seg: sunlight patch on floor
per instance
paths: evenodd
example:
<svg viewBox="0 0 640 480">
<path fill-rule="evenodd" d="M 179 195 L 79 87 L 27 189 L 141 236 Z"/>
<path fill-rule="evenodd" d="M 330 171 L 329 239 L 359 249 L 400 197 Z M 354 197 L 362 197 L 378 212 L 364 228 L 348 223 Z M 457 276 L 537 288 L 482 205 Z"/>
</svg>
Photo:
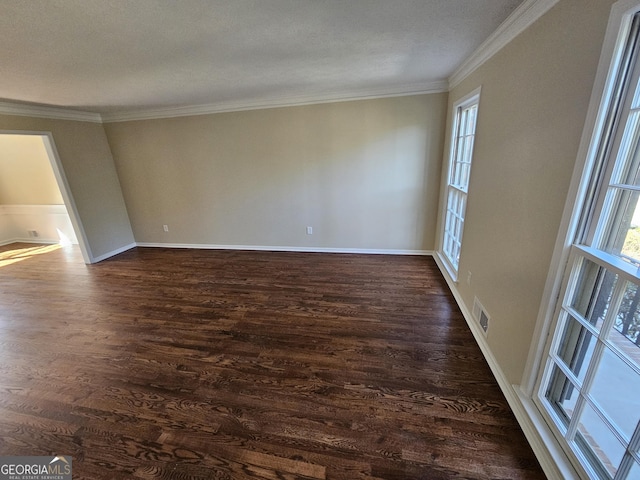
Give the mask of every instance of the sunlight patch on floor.
<svg viewBox="0 0 640 480">
<path fill-rule="evenodd" d="M 63 246 L 59 244 L 53 244 L 51 245 L 40 245 L 32 247 L 22 248 L 0 252 L 0 268 L 6 266 L 31 258 L 36 255 L 48 253 L 59 249 Z"/>
</svg>

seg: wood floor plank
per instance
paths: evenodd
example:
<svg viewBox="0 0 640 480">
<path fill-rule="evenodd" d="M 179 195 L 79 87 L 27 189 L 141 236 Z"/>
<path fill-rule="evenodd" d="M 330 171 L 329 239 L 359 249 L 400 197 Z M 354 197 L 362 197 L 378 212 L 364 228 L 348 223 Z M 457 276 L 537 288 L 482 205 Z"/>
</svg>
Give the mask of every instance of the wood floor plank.
<svg viewBox="0 0 640 480">
<path fill-rule="evenodd" d="M 0 455 L 73 455 L 74 479 L 318 479 L 339 480 L 545 478 L 432 258 L 424 257 L 136 248 L 96 265 L 85 266 L 78 248 L 16 244 L 0 247 Z"/>
</svg>

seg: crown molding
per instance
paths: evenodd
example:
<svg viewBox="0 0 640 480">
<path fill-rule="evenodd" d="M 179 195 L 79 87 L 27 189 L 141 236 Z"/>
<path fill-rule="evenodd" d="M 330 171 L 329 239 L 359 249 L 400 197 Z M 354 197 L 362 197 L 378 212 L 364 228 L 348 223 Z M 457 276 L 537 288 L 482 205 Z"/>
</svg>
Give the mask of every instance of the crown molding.
<svg viewBox="0 0 640 480">
<path fill-rule="evenodd" d="M 338 102 L 447 92 L 448 84 L 446 80 L 432 82 L 406 85 L 391 89 L 387 88 L 368 89 L 349 92 L 333 92 L 320 95 L 308 95 L 281 97 L 268 97 L 261 99 L 220 102 L 210 104 L 142 110 L 134 110 L 100 114 L 96 113 L 42 105 L 33 105 L 5 102 L 0 102 L 0 114 L 101 123 L 169 118 L 202 115 L 229 112 Z"/>
<path fill-rule="evenodd" d="M 173 107 L 144 110 L 135 110 L 101 114 L 103 123 L 157 119 L 178 117 L 203 115 L 219 113 L 306 105 L 371 99 L 448 92 L 448 81 L 439 81 L 417 84 L 411 84 L 393 88 L 383 88 L 359 90 L 350 92 L 334 92 L 317 95 L 308 95 L 265 98 L 261 99 L 232 101 L 182 107 Z"/>
<path fill-rule="evenodd" d="M 40 105 L 33 105 L 5 102 L 0 102 L 0 114 L 22 116 L 62 120 L 82 121 L 83 122 L 102 123 L 102 119 L 99 113 L 74 110 L 70 109 Z"/>
<path fill-rule="evenodd" d="M 191 116 L 230 112 L 349 101 L 448 92 L 552 8 L 560 0 L 525 0 L 456 70 L 447 80 L 405 85 L 393 88 L 379 88 L 339 92 L 332 92 L 316 95 L 287 96 L 225 102 L 217 102 L 209 104 L 141 110 L 133 110 L 99 114 L 95 112 L 81 111 L 56 107 L 0 102 L 0 114 L 101 123 L 106 123 Z"/>
<path fill-rule="evenodd" d="M 402 96 L 448 92 L 537 20 L 556 4 L 560 0 L 525 0 L 456 70 L 447 80 L 404 85 L 393 88 L 378 88 L 339 92 L 332 92 L 314 95 L 287 96 L 225 102 L 217 102 L 209 104 L 189 106 L 131 110 L 100 114 L 95 112 L 81 111 L 66 108 L 5 102 L 0 101 L 0 114 L 97 123 L 104 123 L 203 115 L 228 112 L 350 101 Z"/>
<path fill-rule="evenodd" d="M 560 0 L 525 0 L 470 56 L 463 62 L 449 78 L 448 86 L 448 90 L 452 89 L 460 83 L 469 75 L 488 60 L 501 49 L 536 21 L 556 4 Z"/>
</svg>

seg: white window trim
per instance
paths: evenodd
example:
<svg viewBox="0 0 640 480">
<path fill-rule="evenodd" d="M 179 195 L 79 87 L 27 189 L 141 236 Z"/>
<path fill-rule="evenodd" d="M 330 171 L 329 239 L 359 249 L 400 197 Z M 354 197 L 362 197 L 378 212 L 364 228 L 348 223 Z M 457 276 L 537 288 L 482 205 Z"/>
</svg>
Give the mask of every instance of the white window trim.
<svg viewBox="0 0 640 480">
<path fill-rule="evenodd" d="M 520 386 L 514 386 L 522 403 L 528 405 L 527 410 L 531 422 L 542 438 L 554 438 L 544 419 L 545 415 L 535 406 L 535 389 L 540 374 L 544 366 L 547 338 L 555 329 L 554 313 L 561 291 L 563 276 L 577 231 L 589 184 L 603 125 L 612 100 L 614 84 L 611 73 L 619 68 L 621 60 L 621 46 L 625 43 L 633 15 L 640 10 L 640 0 L 619 0 L 612 7 L 583 132 L 556 242 L 545 286 L 527 362 Z M 588 478 L 585 469 L 568 454 L 563 446 L 553 440 L 549 445 L 545 445 L 550 456 L 560 470 L 566 471 L 570 464 L 583 478 Z"/>
<path fill-rule="evenodd" d="M 451 132 L 449 138 L 449 153 L 447 159 L 446 177 L 444 179 L 442 201 L 441 221 L 438 236 L 439 242 L 436 254 L 453 282 L 457 284 L 458 270 L 451 263 L 448 258 L 444 253 L 444 238 L 445 232 L 448 201 L 448 192 L 454 158 L 456 143 L 456 135 L 458 124 L 458 118 L 457 111 L 461 108 L 463 109 L 473 104 L 478 104 L 478 113 L 480 109 L 481 86 L 457 100 L 452 107 L 452 115 Z M 474 140 L 474 145 L 471 158 L 472 158 L 471 170 L 473 170 L 473 161 L 475 149 L 475 137 Z M 478 120 L 476 117 L 476 129 L 473 136 L 477 137 L 477 128 Z M 469 188 L 467 188 L 466 196 L 468 202 Z M 461 239 L 464 233 L 464 223 L 461 235 Z"/>
</svg>

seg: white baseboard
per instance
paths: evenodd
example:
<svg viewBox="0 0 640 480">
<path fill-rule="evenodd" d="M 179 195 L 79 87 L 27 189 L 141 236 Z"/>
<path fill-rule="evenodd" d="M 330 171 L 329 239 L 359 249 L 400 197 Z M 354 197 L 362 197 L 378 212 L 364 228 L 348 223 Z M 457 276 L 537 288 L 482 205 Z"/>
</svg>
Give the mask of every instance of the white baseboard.
<svg viewBox="0 0 640 480">
<path fill-rule="evenodd" d="M 0 241 L 0 246 L 8 245 L 14 243 L 20 243 L 39 244 L 48 245 L 61 243 L 59 239 L 45 239 L 41 238 L 35 239 L 30 237 L 28 238 L 14 238 Z"/>
<path fill-rule="evenodd" d="M 364 254 L 403 255 L 408 255 L 429 256 L 433 255 L 433 251 L 425 250 L 380 249 L 340 248 L 308 247 L 276 246 L 242 245 L 195 244 L 155 243 L 141 242 L 137 242 L 136 246 L 143 247 L 176 248 L 197 249 L 213 249 L 236 250 L 272 251 L 285 252 L 322 253 L 341 253 Z"/>
<path fill-rule="evenodd" d="M 119 254 L 136 247 L 136 243 L 131 243 L 131 244 L 124 246 L 104 254 L 96 257 L 91 257 L 91 263 L 97 263 Z"/>
<path fill-rule="evenodd" d="M 495 358 L 479 325 L 473 318 L 470 311 L 465 304 L 448 272 L 439 256 L 435 253 L 434 258 L 450 289 L 470 329 L 506 399 L 536 456 L 546 476 L 551 480 L 567 480 L 574 479 L 579 480 L 579 476 L 534 405 L 532 400 L 525 395 L 518 385 L 511 385 Z"/>
</svg>

